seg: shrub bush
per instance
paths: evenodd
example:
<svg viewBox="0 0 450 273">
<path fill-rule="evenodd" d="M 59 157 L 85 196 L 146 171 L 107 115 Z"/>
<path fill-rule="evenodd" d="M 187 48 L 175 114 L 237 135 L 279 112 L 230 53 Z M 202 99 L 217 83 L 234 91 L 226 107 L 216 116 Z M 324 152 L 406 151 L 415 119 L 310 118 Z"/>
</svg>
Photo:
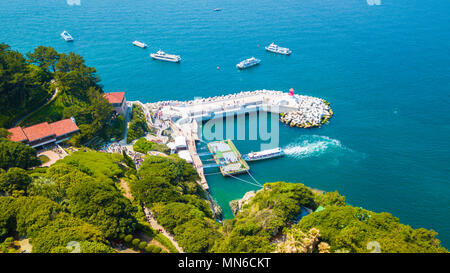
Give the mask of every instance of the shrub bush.
<svg viewBox="0 0 450 273">
<path fill-rule="evenodd" d="M 7 238 L 6 238 L 4 242 L 7 248 L 8 247 L 12 247 L 14 243 L 14 239 L 13 237 L 9 237 Z"/>
<path fill-rule="evenodd" d="M 153 245 L 147 245 L 145 249 L 145 251 L 149 253 L 153 253 L 154 247 Z"/>
<path fill-rule="evenodd" d="M 132 240 L 132 243 L 133 247 L 137 248 L 140 243 L 140 240 L 136 238 Z"/>
<path fill-rule="evenodd" d="M 143 241 L 139 243 L 139 246 L 138 246 L 140 250 L 145 250 L 145 249 L 147 245 L 147 243 Z"/>
<path fill-rule="evenodd" d="M 124 237 L 124 241 L 127 243 L 129 243 L 133 240 L 133 236 L 131 235 L 127 235 Z"/>
<path fill-rule="evenodd" d="M 153 253 L 160 253 L 162 250 L 162 248 L 158 246 L 154 246 L 154 248 L 152 252 Z"/>
</svg>

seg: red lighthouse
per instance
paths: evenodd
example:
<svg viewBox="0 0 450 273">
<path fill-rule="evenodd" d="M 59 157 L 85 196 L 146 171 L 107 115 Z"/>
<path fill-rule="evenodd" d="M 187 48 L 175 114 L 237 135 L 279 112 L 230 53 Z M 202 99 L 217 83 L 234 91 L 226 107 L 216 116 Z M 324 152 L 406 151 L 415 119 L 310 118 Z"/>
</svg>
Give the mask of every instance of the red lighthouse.
<svg viewBox="0 0 450 273">
<path fill-rule="evenodd" d="M 294 89 L 292 88 L 290 88 L 289 93 L 290 96 L 294 96 Z"/>
</svg>

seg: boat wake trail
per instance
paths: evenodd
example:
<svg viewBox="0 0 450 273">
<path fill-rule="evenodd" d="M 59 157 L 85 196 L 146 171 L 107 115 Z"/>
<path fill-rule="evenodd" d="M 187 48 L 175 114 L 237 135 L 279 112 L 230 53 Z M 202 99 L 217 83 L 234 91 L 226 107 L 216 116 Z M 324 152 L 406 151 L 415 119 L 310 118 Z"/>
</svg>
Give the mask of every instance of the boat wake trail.
<svg viewBox="0 0 450 273">
<path fill-rule="evenodd" d="M 316 157 L 321 155 L 325 153 L 347 150 L 351 151 L 351 150 L 342 145 L 340 141 L 335 139 L 330 138 L 325 136 L 311 135 L 303 135 L 294 142 L 288 145 L 283 149 L 286 155 L 298 159 L 306 158 L 311 157 Z"/>
</svg>

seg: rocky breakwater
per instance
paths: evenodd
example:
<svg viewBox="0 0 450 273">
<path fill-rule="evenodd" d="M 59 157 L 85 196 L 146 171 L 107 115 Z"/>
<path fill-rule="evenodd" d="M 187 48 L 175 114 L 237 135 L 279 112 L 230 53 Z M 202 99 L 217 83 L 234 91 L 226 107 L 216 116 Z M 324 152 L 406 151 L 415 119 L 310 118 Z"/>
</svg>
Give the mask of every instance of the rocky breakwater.
<svg viewBox="0 0 450 273">
<path fill-rule="evenodd" d="M 333 115 L 333 112 L 331 108 L 329 103 L 322 99 L 308 96 L 294 95 L 294 99 L 297 101 L 298 109 L 285 113 L 280 113 L 280 121 L 292 127 L 308 128 L 315 127 L 319 127 L 329 121 Z"/>
</svg>

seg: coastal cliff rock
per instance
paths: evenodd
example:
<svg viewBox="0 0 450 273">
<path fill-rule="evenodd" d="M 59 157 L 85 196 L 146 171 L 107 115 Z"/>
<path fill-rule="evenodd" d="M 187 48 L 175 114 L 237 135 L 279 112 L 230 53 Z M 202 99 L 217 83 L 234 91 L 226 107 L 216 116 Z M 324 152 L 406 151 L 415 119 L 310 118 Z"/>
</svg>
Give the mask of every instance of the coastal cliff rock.
<svg viewBox="0 0 450 273">
<path fill-rule="evenodd" d="M 248 191 L 243 197 L 243 198 L 237 200 L 233 200 L 229 202 L 230 207 L 234 215 L 246 204 L 248 203 L 250 199 L 256 195 L 256 192 L 254 191 Z"/>
</svg>

